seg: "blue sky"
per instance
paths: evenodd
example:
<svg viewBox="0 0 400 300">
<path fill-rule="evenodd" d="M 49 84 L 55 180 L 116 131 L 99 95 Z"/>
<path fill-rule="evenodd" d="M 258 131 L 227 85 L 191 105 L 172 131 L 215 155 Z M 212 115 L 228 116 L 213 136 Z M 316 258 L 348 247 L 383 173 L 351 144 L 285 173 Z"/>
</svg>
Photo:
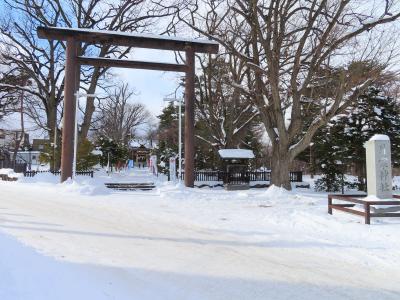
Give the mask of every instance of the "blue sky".
<svg viewBox="0 0 400 300">
<path fill-rule="evenodd" d="M 154 116 L 159 114 L 164 106 L 164 102 L 163 99 L 169 94 L 174 93 L 179 82 L 179 78 L 185 74 L 179 73 L 143 70 L 119 69 L 116 68 L 111 71 L 120 77 L 125 82 L 129 83 L 129 85 L 135 89 L 139 94 L 136 99 L 147 106 Z M 170 62 L 175 63 L 173 52 L 169 51 L 142 49 L 135 49 L 130 59 L 161 62 Z M 177 95 L 178 96 L 182 96 L 182 88 Z"/>
</svg>

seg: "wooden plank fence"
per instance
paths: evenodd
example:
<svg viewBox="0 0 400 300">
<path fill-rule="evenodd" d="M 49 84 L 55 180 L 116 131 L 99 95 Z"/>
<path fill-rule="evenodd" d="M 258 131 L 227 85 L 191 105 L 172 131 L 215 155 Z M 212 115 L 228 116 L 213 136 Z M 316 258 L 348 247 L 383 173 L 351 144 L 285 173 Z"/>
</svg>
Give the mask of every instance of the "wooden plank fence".
<svg viewBox="0 0 400 300">
<path fill-rule="evenodd" d="M 233 173 L 229 174 L 229 178 L 248 178 L 249 181 L 271 181 L 271 171 L 250 171 L 252 172 L 238 173 Z M 225 181 L 228 175 L 227 172 L 221 171 L 195 171 L 195 181 Z M 290 172 L 289 174 L 291 182 L 302 182 L 302 171 L 297 171 L 295 172 Z M 182 172 L 182 181 L 184 178 L 184 172 Z"/>
<path fill-rule="evenodd" d="M 47 171 L 25 171 L 24 174 L 25 177 L 33 177 L 37 174 L 42 173 L 51 173 L 56 176 L 57 176 L 61 175 L 61 171 L 51 171 L 45 170 Z M 77 171 L 76 174 L 78 176 L 90 176 L 92 179 L 94 174 L 94 172 L 92 171 Z"/>
</svg>

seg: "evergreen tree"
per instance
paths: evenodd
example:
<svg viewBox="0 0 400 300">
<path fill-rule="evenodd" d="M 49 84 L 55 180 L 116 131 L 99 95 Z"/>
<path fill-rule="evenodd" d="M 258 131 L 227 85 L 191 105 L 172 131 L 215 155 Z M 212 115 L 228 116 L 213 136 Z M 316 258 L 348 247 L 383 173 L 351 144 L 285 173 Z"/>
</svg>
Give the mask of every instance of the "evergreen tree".
<svg viewBox="0 0 400 300">
<path fill-rule="evenodd" d="M 178 114 L 179 107 L 170 102 L 167 107 L 164 108 L 162 112 L 158 117 L 159 121 L 158 134 L 158 145 L 154 152 L 158 156 L 159 162 L 158 168 L 159 172 L 166 173 L 168 172 L 169 164 L 169 158 L 174 156 L 176 157 L 178 156 L 179 140 L 178 142 L 179 119 L 179 112 Z M 182 128 L 182 144 L 183 140 L 184 131 Z M 182 106 L 182 115 L 184 112 L 184 106 Z M 182 124 L 184 124 L 184 119 L 182 116 Z M 182 153 L 184 149 L 182 145 Z M 184 157 L 183 152 L 181 157 Z"/>
<path fill-rule="evenodd" d="M 342 127 L 330 124 L 328 126 L 322 129 L 316 137 L 314 145 L 312 146 L 314 151 L 314 157 L 317 156 L 317 161 L 319 169 L 321 170 L 323 174 L 322 178 L 317 180 L 315 186 L 317 191 L 327 191 L 334 192 L 340 190 L 343 183 L 344 163 L 345 154 L 347 149 L 343 147 L 344 139 L 346 138 L 343 134 Z"/>
<path fill-rule="evenodd" d="M 104 136 L 100 136 L 97 141 L 96 145 L 102 153 L 102 155 L 100 158 L 100 162 L 102 166 L 106 166 L 109 160 L 111 167 L 119 162 L 127 161 L 129 157 L 128 149 L 126 145 L 121 142 L 117 142 Z"/>
<path fill-rule="evenodd" d="M 255 159 L 251 160 L 250 161 L 250 165 L 251 169 L 258 169 L 262 167 L 264 167 L 264 163 L 266 159 L 265 156 L 265 152 L 264 154 L 263 149 L 265 146 L 259 141 L 261 140 L 260 131 L 256 123 L 253 123 L 249 128 L 246 134 L 242 140 L 241 146 L 240 147 L 244 149 L 247 149 L 252 150 L 255 155 Z"/>
<path fill-rule="evenodd" d="M 94 144 L 87 139 L 79 140 L 78 147 L 76 166 L 76 171 L 84 171 L 89 170 L 95 166 L 99 161 L 100 157 L 92 153 L 95 148 Z M 53 144 L 45 145 L 44 149 L 41 153 L 39 159 L 41 163 L 46 163 L 51 164 L 54 160 L 54 158 L 58 159 L 61 155 L 61 148 L 59 147 L 54 148 Z"/>
<path fill-rule="evenodd" d="M 77 171 L 84 171 L 89 170 L 93 167 L 99 163 L 100 157 L 99 155 L 93 154 L 95 147 L 93 143 L 86 139 L 81 139 L 79 142 L 78 150 L 77 155 L 77 163 L 76 165 Z"/>
<path fill-rule="evenodd" d="M 377 87 L 370 87 L 366 93 L 359 97 L 356 103 L 349 109 L 347 114 L 339 116 L 317 134 L 314 140 L 315 145 L 313 147 L 317 162 L 324 175 L 320 182 L 322 187 L 328 190 L 335 190 L 334 186 L 331 182 L 336 181 L 343 168 L 336 163 L 339 161 L 354 168 L 354 171 L 358 178 L 358 188 L 364 191 L 365 187 L 366 171 L 365 167 L 366 163 L 364 143 L 370 139 L 374 134 L 383 134 L 388 135 L 391 141 L 392 155 L 392 162 L 394 166 L 399 166 L 400 162 L 400 126 L 399 107 L 394 98 L 386 96 L 382 93 L 381 89 Z"/>
</svg>

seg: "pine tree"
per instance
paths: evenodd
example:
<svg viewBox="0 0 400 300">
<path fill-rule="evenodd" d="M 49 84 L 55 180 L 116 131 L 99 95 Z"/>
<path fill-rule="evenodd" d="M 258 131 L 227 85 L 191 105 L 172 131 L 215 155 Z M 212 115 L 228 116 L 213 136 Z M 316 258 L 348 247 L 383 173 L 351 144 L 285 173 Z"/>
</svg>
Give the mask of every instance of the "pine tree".
<svg viewBox="0 0 400 300">
<path fill-rule="evenodd" d="M 365 163 L 365 150 L 363 146 L 365 142 L 369 140 L 374 134 L 383 134 L 388 135 L 391 141 L 392 155 L 392 162 L 394 166 L 398 166 L 400 162 L 400 135 L 399 137 L 400 127 L 399 108 L 394 98 L 384 96 L 381 90 L 375 87 L 371 87 L 365 94 L 358 99 L 357 105 L 348 118 L 344 116 L 338 120 L 338 125 L 344 127 L 344 133 L 346 136 L 347 158 L 354 166 L 361 185 L 364 185 L 366 176 Z"/>
<path fill-rule="evenodd" d="M 264 167 L 264 163 L 266 159 L 265 154 L 263 151 L 264 146 L 260 141 L 261 139 L 259 127 L 256 123 L 253 123 L 249 128 L 246 134 L 242 140 L 241 146 L 240 147 L 244 149 L 247 149 L 252 150 L 255 155 L 256 159 L 250 160 L 250 165 L 251 169 L 259 169 L 260 167 Z"/>
<path fill-rule="evenodd" d="M 82 139 L 84 140 L 79 141 L 78 148 L 76 166 L 76 171 L 84 171 L 89 170 L 95 166 L 99 162 L 100 158 L 99 156 L 92 153 L 95 148 L 94 144 L 86 139 Z M 54 154 L 58 160 L 61 155 L 61 148 L 57 146 L 56 150 L 52 144 L 49 144 L 45 145 L 44 149 L 41 153 L 39 158 L 41 163 L 46 163 L 51 164 L 54 160 Z"/>
<path fill-rule="evenodd" d="M 158 157 L 160 161 L 158 167 L 159 172 L 166 173 L 168 172 L 169 158 L 174 156 L 177 157 L 178 153 L 179 144 L 178 137 L 179 122 L 178 120 L 179 116 L 178 112 L 179 108 L 171 102 L 168 106 L 164 108 L 162 112 L 158 117 L 160 121 L 158 129 L 158 145 L 155 151 L 155 153 Z M 184 112 L 184 108 L 182 105 L 182 113 Z M 184 118 L 182 118 L 182 123 L 184 123 Z M 182 134 L 184 134 L 183 129 L 182 130 Z M 182 137 L 182 143 L 183 141 L 183 135 Z M 184 150 L 182 147 L 182 151 Z"/>
<path fill-rule="evenodd" d="M 343 148 L 344 137 L 342 128 L 340 126 L 329 124 L 328 126 L 322 129 L 316 137 L 313 147 L 314 155 L 317 159 L 318 166 L 323 174 L 322 178 L 316 181 L 316 190 L 321 191 L 331 191 L 329 192 L 339 191 L 343 183 L 344 163 L 346 148 Z"/>
<path fill-rule="evenodd" d="M 380 88 L 376 87 L 370 87 L 366 93 L 358 98 L 357 102 L 353 106 L 349 108 L 347 115 L 343 115 L 330 122 L 328 126 L 320 131 L 315 137 L 313 147 L 317 162 L 324 174 L 321 182 L 326 181 L 322 186 L 329 190 L 336 190 L 333 183 L 344 169 L 336 163 L 339 161 L 347 165 L 354 167 L 354 171 L 358 178 L 358 187 L 361 191 L 365 189 L 366 172 L 365 167 L 366 163 L 364 143 L 370 139 L 375 134 L 383 134 L 388 135 L 391 141 L 392 155 L 392 164 L 397 167 L 400 163 L 400 126 L 399 107 L 395 99 L 384 95 Z M 329 186 L 334 189 L 328 189 Z"/>
<path fill-rule="evenodd" d="M 104 136 L 100 136 L 97 141 L 96 145 L 103 154 L 100 158 L 100 162 L 102 166 L 106 166 L 109 160 L 111 166 L 115 165 L 119 162 L 122 162 L 127 160 L 129 156 L 128 149 L 126 145 L 121 142 L 117 142 Z"/>
</svg>

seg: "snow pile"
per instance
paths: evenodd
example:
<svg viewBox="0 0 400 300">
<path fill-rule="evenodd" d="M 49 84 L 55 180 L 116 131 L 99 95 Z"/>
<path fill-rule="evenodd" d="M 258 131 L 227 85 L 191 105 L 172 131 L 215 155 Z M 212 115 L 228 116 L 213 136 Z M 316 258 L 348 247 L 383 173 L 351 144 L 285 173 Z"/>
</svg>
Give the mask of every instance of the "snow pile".
<svg viewBox="0 0 400 300">
<path fill-rule="evenodd" d="M 13 169 L 6 168 L 2 168 L 1 170 L 0 168 L 0 175 L 6 175 L 10 178 L 22 178 L 24 175 L 21 173 L 15 173 Z"/>
<path fill-rule="evenodd" d="M 60 182 L 60 176 L 57 176 L 49 172 L 45 172 L 41 173 L 37 173 L 35 176 L 31 177 L 25 177 L 20 180 L 20 182 L 33 183 L 52 184 L 56 184 Z"/>
<path fill-rule="evenodd" d="M 32 177 L 24 177 L 17 183 L 24 184 L 28 186 L 34 183 L 34 188 L 39 188 L 45 190 L 52 190 L 56 189 L 62 194 L 85 195 L 93 196 L 100 195 L 105 195 L 110 192 L 104 185 L 103 181 L 93 179 L 89 177 L 82 176 L 78 176 L 73 180 L 69 179 L 61 184 L 60 181 L 60 176 L 54 175 L 49 172 L 39 173 Z"/>
<path fill-rule="evenodd" d="M 271 200 L 287 200 L 295 195 L 292 194 L 292 193 L 281 187 L 278 187 L 274 185 L 271 185 L 263 195 L 266 199 Z"/>
<path fill-rule="evenodd" d="M 100 182 L 97 182 L 93 180 L 72 180 L 70 179 L 60 184 L 60 190 L 62 193 L 69 194 L 69 193 L 77 195 L 88 195 L 90 196 L 105 195 L 110 193 L 110 190 L 106 188 L 104 184 Z"/>
<path fill-rule="evenodd" d="M 376 134 L 370 138 L 369 141 L 388 141 L 390 140 L 388 136 L 386 135 L 380 134 Z"/>
<path fill-rule="evenodd" d="M 242 149 L 220 149 L 222 150 L 218 150 L 218 152 L 222 159 L 223 158 L 228 159 L 230 158 L 235 159 L 233 158 L 240 159 L 252 159 L 255 157 L 253 152 L 252 150 Z"/>
<path fill-rule="evenodd" d="M 391 199 L 381 199 L 379 198 L 375 195 L 368 195 L 367 197 L 363 198 L 363 200 L 370 201 L 380 201 L 389 200 L 393 200 Z"/>
</svg>

